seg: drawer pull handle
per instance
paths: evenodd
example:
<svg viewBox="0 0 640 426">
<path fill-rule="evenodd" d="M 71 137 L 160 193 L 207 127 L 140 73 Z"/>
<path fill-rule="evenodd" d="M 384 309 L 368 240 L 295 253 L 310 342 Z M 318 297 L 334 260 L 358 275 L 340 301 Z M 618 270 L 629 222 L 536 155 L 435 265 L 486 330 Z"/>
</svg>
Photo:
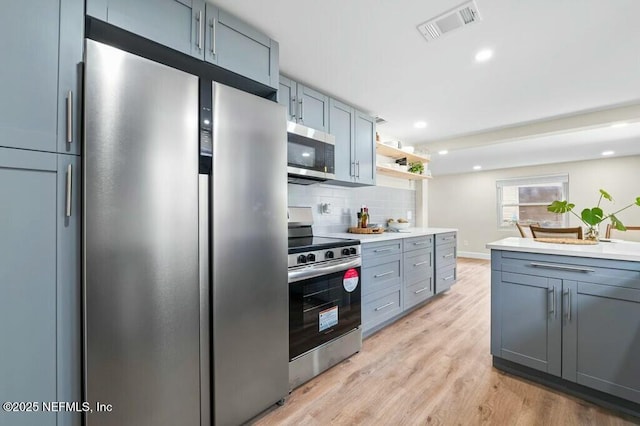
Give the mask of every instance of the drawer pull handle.
<svg viewBox="0 0 640 426">
<path fill-rule="evenodd" d="M 415 242 L 412 244 L 417 245 L 423 245 L 428 243 L 428 241 L 423 241 L 425 242 Z"/>
<path fill-rule="evenodd" d="M 390 251 L 393 249 L 391 248 L 387 248 L 383 249 L 378 249 L 374 250 L 374 253 L 385 252 Z"/>
<path fill-rule="evenodd" d="M 455 276 L 453 275 L 446 277 L 442 280 L 446 281 L 454 279 Z"/>
<path fill-rule="evenodd" d="M 375 308 L 375 311 L 379 311 L 386 308 L 391 306 L 395 304 L 394 302 L 390 302 L 386 304 Z"/>
<path fill-rule="evenodd" d="M 550 294 L 552 299 L 552 305 L 551 309 L 549 313 L 554 315 L 554 318 L 557 318 L 556 303 L 555 291 L 555 287 L 552 287 L 549 291 Z"/>
<path fill-rule="evenodd" d="M 443 240 L 452 240 L 456 238 L 453 236 L 449 237 L 445 237 L 441 239 Z"/>
<path fill-rule="evenodd" d="M 380 274 L 374 275 L 374 278 L 378 278 L 389 275 L 394 273 L 396 271 L 391 270 Z"/>
<path fill-rule="evenodd" d="M 70 163 L 67 168 L 66 177 L 66 194 L 65 217 L 71 217 L 72 211 L 72 166 Z"/>
<path fill-rule="evenodd" d="M 530 266 L 535 267 L 548 269 L 561 270 L 589 273 L 594 272 L 596 270 L 587 268 L 577 267 L 566 265 L 550 264 L 534 262 L 530 262 Z"/>
<path fill-rule="evenodd" d="M 66 143 L 73 143 L 73 93 L 70 89 L 67 93 L 66 102 Z"/>
<path fill-rule="evenodd" d="M 428 261 L 424 261 L 420 262 L 413 264 L 414 268 L 416 266 L 418 266 L 422 265 L 427 264 L 430 262 Z"/>
<path fill-rule="evenodd" d="M 443 258 L 447 258 L 454 257 L 454 254 L 452 253 L 449 254 L 445 255 L 444 254 Z"/>
<path fill-rule="evenodd" d="M 414 291 L 414 294 L 418 294 L 429 289 L 430 288 L 427 287 Z"/>
</svg>

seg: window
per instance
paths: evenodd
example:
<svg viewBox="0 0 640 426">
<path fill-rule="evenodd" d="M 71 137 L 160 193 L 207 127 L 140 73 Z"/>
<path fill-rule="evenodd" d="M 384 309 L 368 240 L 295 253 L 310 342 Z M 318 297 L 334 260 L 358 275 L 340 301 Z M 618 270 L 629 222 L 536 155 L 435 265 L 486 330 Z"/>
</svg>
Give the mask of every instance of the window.
<svg viewBox="0 0 640 426">
<path fill-rule="evenodd" d="M 550 227 L 568 227 L 568 215 L 551 213 L 547 211 L 547 207 L 553 200 L 566 200 L 568 196 L 568 174 L 501 180 L 497 181 L 498 219 L 498 227 L 503 228 L 512 227 L 517 222 L 525 225 L 538 222 L 541 226 Z"/>
</svg>

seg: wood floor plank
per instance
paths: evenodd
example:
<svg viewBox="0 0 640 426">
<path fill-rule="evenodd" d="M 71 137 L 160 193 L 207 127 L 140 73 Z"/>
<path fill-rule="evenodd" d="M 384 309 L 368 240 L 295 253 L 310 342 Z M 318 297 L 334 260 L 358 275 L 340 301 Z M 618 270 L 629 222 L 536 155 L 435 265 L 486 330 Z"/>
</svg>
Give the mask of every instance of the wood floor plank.
<svg viewBox="0 0 640 426">
<path fill-rule="evenodd" d="M 253 421 L 255 425 L 502 425 L 606 425 L 619 426 L 640 424 L 640 419 L 624 416 L 526 380 L 508 375 L 493 368 L 490 352 L 490 263 L 484 260 L 458 259 L 458 281 L 450 290 L 364 341 L 362 351 L 293 391 L 284 406 L 276 408 Z"/>
</svg>

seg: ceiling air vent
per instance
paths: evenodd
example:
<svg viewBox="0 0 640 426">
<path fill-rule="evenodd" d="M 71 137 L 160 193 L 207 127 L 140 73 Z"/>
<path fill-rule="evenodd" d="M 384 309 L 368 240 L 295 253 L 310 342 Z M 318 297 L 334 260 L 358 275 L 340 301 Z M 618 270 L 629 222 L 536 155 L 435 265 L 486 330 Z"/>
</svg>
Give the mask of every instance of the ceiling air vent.
<svg viewBox="0 0 640 426">
<path fill-rule="evenodd" d="M 387 123 L 387 121 L 381 117 L 377 116 L 375 118 L 376 124 L 381 125 Z"/>
<path fill-rule="evenodd" d="M 417 28 L 427 41 L 432 41 L 446 34 L 481 20 L 481 17 L 474 1 L 466 2 L 456 7 L 451 10 L 421 24 Z"/>
</svg>

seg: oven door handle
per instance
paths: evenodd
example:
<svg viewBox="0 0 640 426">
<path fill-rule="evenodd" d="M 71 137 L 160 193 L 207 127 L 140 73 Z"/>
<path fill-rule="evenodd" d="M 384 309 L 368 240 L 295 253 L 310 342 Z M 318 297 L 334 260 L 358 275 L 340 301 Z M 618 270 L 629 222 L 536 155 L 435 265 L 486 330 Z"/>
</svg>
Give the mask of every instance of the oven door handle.
<svg viewBox="0 0 640 426">
<path fill-rule="evenodd" d="M 292 270 L 288 272 L 288 282 L 291 283 L 307 279 L 330 274 L 361 266 L 361 258 L 357 257 L 346 262 L 342 262 L 326 265 L 314 266 L 297 270 Z"/>
</svg>

